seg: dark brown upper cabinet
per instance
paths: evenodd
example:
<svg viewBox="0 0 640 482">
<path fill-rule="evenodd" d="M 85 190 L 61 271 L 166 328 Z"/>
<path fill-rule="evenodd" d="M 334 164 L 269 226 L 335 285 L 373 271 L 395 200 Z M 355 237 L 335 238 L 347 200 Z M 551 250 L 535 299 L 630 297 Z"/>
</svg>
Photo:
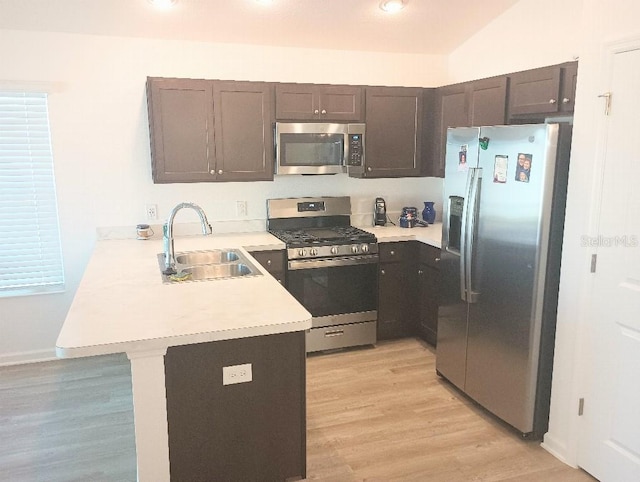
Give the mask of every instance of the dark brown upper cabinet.
<svg viewBox="0 0 640 482">
<path fill-rule="evenodd" d="M 562 76 L 560 102 L 560 111 L 563 113 L 573 113 L 575 106 L 575 97 L 577 80 L 578 62 L 572 62 L 565 64 L 562 68 L 563 73 Z"/>
<path fill-rule="evenodd" d="M 153 181 L 158 183 L 229 181 L 256 181 L 273 179 L 273 108 L 274 102 L 273 85 L 268 83 L 183 79 L 148 78 L 147 85 Z"/>
<path fill-rule="evenodd" d="M 448 86 L 441 87 L 436 90 L 436 115 L 435 138 L 432 145 L 433 149 L 432 163 L 433 165 L 432 174 L 437 177 L 444 177 L 444 162 L 447 132 L 447 128 L 465 126 L 469 125 L 469 120 L 466 84 L 456 84 Z"/>
<path fill-rule="evenodd" d="M 214 116 L 215 120 L 214 135 L 216 150 L 216 171 L 217 181 L 246 181 L 273 180 L 274 173 L 273 124 L 274 120 L 273 111 L 274 100 L 272 84 L 257 82 L 214 81 L 213 86 Z"/>
<path fill-rule="evenodd" d="M 508 78 L 505 76 L 482 79 L 472 82 L 467 85 L 469 108 L 469 126 L 482 126 L 501 125 L 505 123 L 506 119 L 507 92 Z"/>
<path fill-rule="evenodd" d="M 510 121 L 517 123 L 517 119 L 523 116 L 527 119 L 562 113 L 573 113 L 575 90 L 575 84 L 577 77 L 577 62 L 568 63 L 514 73 L 510 75 L 509 101 L 508 108 Z"/>
<path fill-rule="evenodd" d="M 365 164 L 364 177 L 370 178 L 393 177 L 412 177 L 421 175 L 423 104 L 423 89 L 419 88 L 391 87 L 367 87 L 365 92 L 366 104 Z"/>
<path fill-rule="evenodd" d="M 364 117 L 363 94 L 363 88 L 358 86 L 309 84 L 282 83 L 276 85 L 276 119 L 280 121 L 337 121 L 362 122 Z"/>
<path fill-rule="evenodd" d="M 436 135 L 433 144 L 432 175 L 442 177 L 444 176 L 444 163 L 447 129 L 451 127 L 462 127 L 504 124 L 506 119 L 506 104 L 508 80 L 506 76 L 500 76 L 441 87 L 436 90 L 436 102 L 437 122 L 435 128 Z"/>
</svg>

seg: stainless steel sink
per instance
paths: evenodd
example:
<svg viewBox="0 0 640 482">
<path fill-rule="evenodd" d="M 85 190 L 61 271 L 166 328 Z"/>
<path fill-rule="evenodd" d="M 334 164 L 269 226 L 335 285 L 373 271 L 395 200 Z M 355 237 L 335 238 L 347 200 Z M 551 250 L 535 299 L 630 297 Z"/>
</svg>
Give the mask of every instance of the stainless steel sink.
<svg viewBox="0 0 640 482">
<path fill-rule="evenodd" d="M 234 264 L 218 264 L 200 265 L 182 269 L 183 273 L 190 273 L 194 279 L 206 279 L 225 278 L 250 275 L 254 272 L 245 264 L 240 263 Z"/>
<path fill-rule="evenodd" d="M 182 265 L 188 266 L 216 264 L 233 262 L 239 260 L 238 252 L 225 250 L 212 250 L 210 251 L 196 251 L 184 253 L 176 255 L 176 263 Z"/>
<path fill-rule="evenodd" d="M 262 275 L 261 271 L 240 251 L 235 249 L 218 249 L 203 251 L 182 252 L 176 254 L 176 275 L 167 275 L 162 273 L 165 267 L 164 253 L 158 253 L 157 258 L 164 283 L 173 283 L 222 279 Z"/>
</svg>

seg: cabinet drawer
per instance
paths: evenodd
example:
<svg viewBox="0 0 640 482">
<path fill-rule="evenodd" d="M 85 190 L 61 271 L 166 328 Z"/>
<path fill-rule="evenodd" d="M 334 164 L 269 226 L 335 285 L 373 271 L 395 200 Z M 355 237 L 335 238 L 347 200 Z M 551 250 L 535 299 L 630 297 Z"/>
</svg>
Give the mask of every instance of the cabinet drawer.
<svg viewBox="0 0 640 482">
<path fill-rule="evenodd" d="M 420 252 L 419 256 L 420 262 L 429 266 L 437 269 L 439 268 L 440 254 L 440 249 L 426 244 L 420 244 Z"/>
<path fill-rule="evenodd" d="M 307 353 L 361 345 L 375 344 L 377 340 L 376 335 L 376 321 L 371 321 L 367 322 L 357 323 L 335 326 L 314 328 L 308 331 L 306 335 L 306 349 Z"/>
<path fill-rule="evenodd" d="M 399 262 L 408 259 L 410 252 L 410 246 L 411 242 L 389 242 L 387 243 L 380 243 L 378 247 L 380 262 Z"/>
</svg>

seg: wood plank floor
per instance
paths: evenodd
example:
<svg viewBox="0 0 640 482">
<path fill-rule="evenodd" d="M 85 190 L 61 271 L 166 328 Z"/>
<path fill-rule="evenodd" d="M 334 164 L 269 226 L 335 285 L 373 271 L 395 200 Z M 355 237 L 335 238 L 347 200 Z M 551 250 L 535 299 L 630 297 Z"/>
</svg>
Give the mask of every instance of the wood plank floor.
<svg viewBox="0 0 640 482">
<path fill-rule="evenodd" d="M 309 356 L 307 367 L 308 480 L 335 481 L 552 481 L 573 482 L 595 480 L 583 471 L 568 467 L 543 450 L 537 442 L 522 441 L 518 435 L 458 393 L 435 374 L 435 356 L 432 348 L 417 339 L 379 343 L 378 347 Z M 135 452 L 129 362 L 123 354 L 74 360 L 65 360 L 0 368 L 0 481 L 136 481 Z"/>
</svg>

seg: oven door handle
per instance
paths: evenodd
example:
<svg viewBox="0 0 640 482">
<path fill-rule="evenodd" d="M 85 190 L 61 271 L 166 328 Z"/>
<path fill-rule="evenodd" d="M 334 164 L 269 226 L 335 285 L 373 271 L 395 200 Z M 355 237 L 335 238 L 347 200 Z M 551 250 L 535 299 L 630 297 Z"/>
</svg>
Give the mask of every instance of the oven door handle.
<svg viewBox="0 0 640 482">
<path fill-rule="evenodd" d="M 378 263 L 378 255 L 366 255 L 364 256 L 354 256 L 335 258 L 312 259 L 308 260 L 294 260 L 288 262 L 288 269 L 293 270 L 336 267 Z"/>
</svg>

